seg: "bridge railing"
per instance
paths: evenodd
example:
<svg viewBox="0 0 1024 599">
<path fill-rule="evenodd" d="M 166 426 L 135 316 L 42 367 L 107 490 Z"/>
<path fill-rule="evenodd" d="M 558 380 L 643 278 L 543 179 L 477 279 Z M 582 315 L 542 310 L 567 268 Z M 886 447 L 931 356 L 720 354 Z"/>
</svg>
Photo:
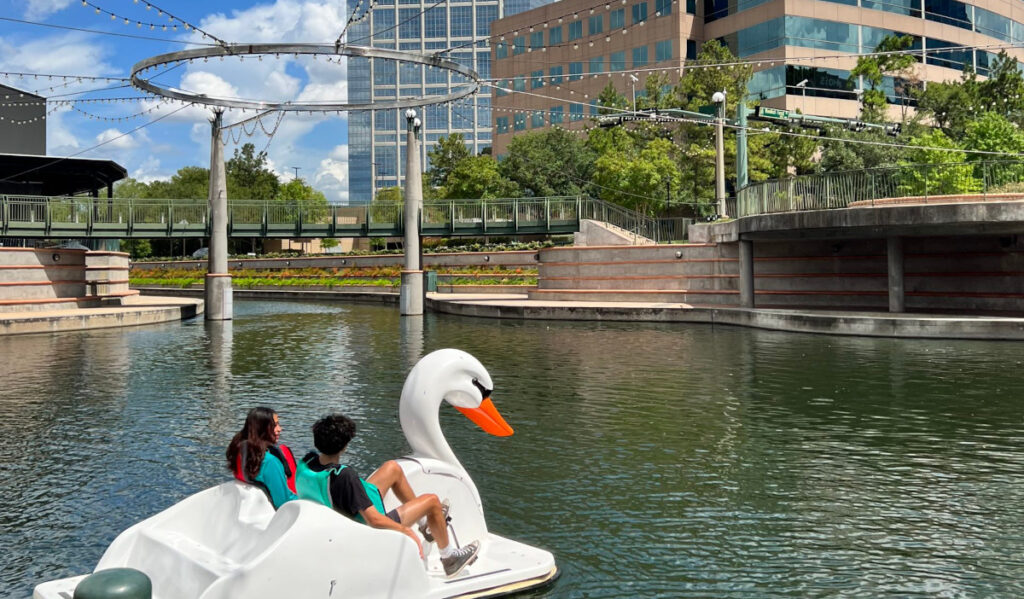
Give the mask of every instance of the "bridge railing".
<svg viewBox="0 0 1024 599">
<path fill-rule="evenodd" d="M 783 212 L 846 208 L 854 204 L 871 205 L 878 200 L 892 198 L 974 194 L 989 194 L 1024 192 L 1024 161 L 973 161 L 941 164 L 911 164 L 891 167 L 800 176 L 752 184 L 739 191 L 737 201 L 737 213 L 740 217 Z"/>
</svg>

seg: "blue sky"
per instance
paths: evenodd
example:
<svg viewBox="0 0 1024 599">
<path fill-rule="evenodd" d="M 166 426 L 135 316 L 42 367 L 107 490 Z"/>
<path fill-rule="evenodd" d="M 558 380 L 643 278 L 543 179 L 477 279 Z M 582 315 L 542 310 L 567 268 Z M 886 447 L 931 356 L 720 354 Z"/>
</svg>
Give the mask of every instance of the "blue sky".
<svg viewBox="0 0 1024 599">
<path fill-rule="evenodd" d="M 196 31 L 172 30 L 167 15 L 158 16 L 156 8 L 147 9 L 145 0 L 86 0 L 93 6 L 83 6 L 82 0 L 0 0 L 0 18 L 164 39 L 138 39 L 39 26 L 0 20 L 0 71 L 127 78 L 134 63 L 154 55 L 194 47 L 164 40 L 202 40 Z M 47 151 L 48 155 L 112 159 L 125 166 L 131 177 L 144 181 L 167 178 L 186 165 L 209 166 L 209 110 L 147 101 L 59 106 L 47 118 Z M 235 0 L 152 0 L 152 4 L 228 42 L 334 42 L 345 22 L 344 0 L 282 0 L 258 2 Z M 161 84 L 204 94 L 266 100 L 344 101 L 347 97 L 345 65 L 320 60 L 266 57 L 262 60 L 195 62 L 161 76 Z M 275 135 L 270 139 L 259 126 L 251 137 L 227 141 L 225 154 L 230 157 L 236 146 L 251 141 L 259 151 L 266 147 L 272 168 L 285 181 L 291 179 L 299 166 L 299 176 L 337 202 L 347 202 L 347 131 L 345 115 L 285 115 Z M 98 90 L 118 83 L 53 81 L 0 75 L 0 83 L 51 98 L 110 98 L 142 95 L 133 88 Z M 224 116 L 228 124 L 254 115 L 235 111 Z M 175 110 L 179 111 L 124 137 L 119 136 Z M 144 111 L 149 113 L 117 122 L 98 119 L 130 117 Z M 96 12 L 95 7 L 119 15 L 118 19 Z M 83 150 L 110 139 L 104 146 L 79 154 Z M 264 120 L 269 131 L 277 118 Z M 158 26 L 166 21 L 169 29 Z"/>
</svg>

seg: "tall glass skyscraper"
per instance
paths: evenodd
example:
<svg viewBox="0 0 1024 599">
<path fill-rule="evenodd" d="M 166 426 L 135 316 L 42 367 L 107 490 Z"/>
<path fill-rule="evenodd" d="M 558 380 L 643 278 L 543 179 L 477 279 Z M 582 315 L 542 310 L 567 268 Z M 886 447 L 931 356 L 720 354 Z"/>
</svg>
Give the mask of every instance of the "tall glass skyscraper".
<svg viewBox="0 0 1024 599">
<path fill-rule="evenodd" d="M 453 0 L 434 6 L 436 0 L 376 0 L 368 18 L 349 29 L 347 42 L 351 44 L 424 52 L 455 48 L 448 56 L 455 61 L 474 68 L 482 78 L 490 78 L 491 51 L 487 40 L 491 21 L 546 4 L 548 0 Z M 405 151 L 405 120 L 398 110 L 351 112 L 348 123 L 349 147 L 349 203 L 356 204 L 371 202 L 375 189 L 401 185 L 404 179 Z M 348 85 L 349 103 L 448 93 L 449 87 L 458 84 L 446 70 L 396 63 L 390 60 L 350 58 L 348 62 Z M 461 132 L 473 154 L 491 145 L 491 93 L 485 86 L 478 94 L 449 105 L 428 106 L 421 109 L 424 135 L 422 162 L 427 169 L 426 152 L 442 137 Z M 348 11 L 364 10 L 366 1 L 349 0 Z"/>
</svg>

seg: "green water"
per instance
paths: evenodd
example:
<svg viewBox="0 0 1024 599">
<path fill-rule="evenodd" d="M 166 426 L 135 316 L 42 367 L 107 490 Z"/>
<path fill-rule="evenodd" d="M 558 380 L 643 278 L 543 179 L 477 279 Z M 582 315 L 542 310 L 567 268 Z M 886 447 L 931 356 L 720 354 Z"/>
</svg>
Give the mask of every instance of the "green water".
<svg viewBox="0 0 1024 599">
<path fill-rule="evenodd" d="M 491 530 L 553 551 L 564 574 L 542 597 L 1018 597 L 1024 595 L 1024 386 L 1020 343 L 835 338 L 706 326 L 495 321 L 431 315 L 402 321 L 393 307 L 327 304 L 237 302 L 234 322 L 209 326 L 201 321 L 144 328 L 1 339 L 0 462 L 4 481 L 0 509 L 0 596 L 26 597 L 39 581 L 87 572 L 118 531 L 190 494 L 226 479 L 222 449 L 251 405 L 270 404 L 282 414 L 283 440 L 301 451 L 310 445 L 307 428 L 323 412 L 341 410 L 359 420 L 360 432 L 349 451 L 352 463 L 364 471 L 407 450 L 397 420 L 397 400 L 406 372 L 422 354 L 443 347 L 458 347 L 478 356 L 495 380 L 494 402 L 517 432 L 510 438 L 490 438 L 451 408 L 441 408 L 444 432 L 480 489 Z"/>
</svg>

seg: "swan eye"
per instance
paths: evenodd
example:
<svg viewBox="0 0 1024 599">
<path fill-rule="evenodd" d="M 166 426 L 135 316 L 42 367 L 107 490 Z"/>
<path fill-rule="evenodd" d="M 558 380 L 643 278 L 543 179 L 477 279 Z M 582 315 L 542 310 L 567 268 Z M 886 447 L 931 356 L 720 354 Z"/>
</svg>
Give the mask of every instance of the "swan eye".
<svg viewBox="0 0 1024 599">
<path fill-rule="evenodd" d="M 472 383 L 481 393 L 483 398 L 489 398 L 493 390 L 485 388 L 476 378 L 472 379 Z"/>
</svg>

